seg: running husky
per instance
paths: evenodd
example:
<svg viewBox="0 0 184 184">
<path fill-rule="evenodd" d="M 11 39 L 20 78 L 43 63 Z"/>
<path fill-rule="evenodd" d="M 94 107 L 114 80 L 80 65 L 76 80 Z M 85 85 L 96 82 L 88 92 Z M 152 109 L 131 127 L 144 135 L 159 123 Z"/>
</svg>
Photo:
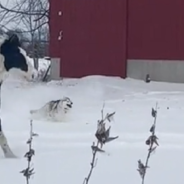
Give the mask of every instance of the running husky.
<svg viewBox="0 0 184 184">
<path fill-rule="evenodd" d="M 64 98 L 58 100 L 54 100 L 47 102 L 44 106 L 39 109 L 35 110 L 31 110 L 30 113 L 31 114 L 33 118 L 43 119 L 42 118 L 53 121 L 63 121 L 65 117 L 65 116 L 69 111 L 72 107 L 73 106 L 73 102 L 68 97 L 64 97 Z"/>
</svg>

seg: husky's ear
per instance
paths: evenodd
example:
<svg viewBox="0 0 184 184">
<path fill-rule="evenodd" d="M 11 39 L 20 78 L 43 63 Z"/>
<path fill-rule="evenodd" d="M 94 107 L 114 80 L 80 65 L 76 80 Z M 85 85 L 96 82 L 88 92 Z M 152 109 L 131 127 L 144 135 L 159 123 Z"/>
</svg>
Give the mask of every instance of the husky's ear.
<svg viewBox="0 0 184 184">
<path fill-rule="evenodd" d="M 63 96 L 62 100 L 66 100 L 68 98 L 64 96 Z"/>
<path fill-rule="evenodd" d="M 70 98 L 68 97 L 63 97 L 63 101 L 66 101 L 71 102 Z"/>
</svg>

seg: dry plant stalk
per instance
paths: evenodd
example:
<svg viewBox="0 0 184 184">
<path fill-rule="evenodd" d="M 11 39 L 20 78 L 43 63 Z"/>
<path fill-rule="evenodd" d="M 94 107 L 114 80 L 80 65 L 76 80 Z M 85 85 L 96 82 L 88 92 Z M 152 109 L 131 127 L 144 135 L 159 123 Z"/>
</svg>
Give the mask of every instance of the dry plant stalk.
<svg viewBox="0 0 184 184">
<path fill-rule="evenodd" d="M 34 173 L 34 168 L 31 168 L 31 162 L 32 158 L 35 154 L 35 150 L 32 147 L 32 143 L 33 137 L 38 136 L 38 134 L 34 133 L 33 130 L 32 119 L 30 122 L 30 137 L 27 142 L 28 146 L 29 144 L 29 149 L 24 156 L 25 157 L 27 158 L 28 163 L 27 168 L 21 171 L 20 173 L 22 173 L 25 178 L 26 176 L 26 184 L 29 184 L 29 180 L 30 178 Z"/>
<path fill-rule="evenodd" d="M 110 137 L 110 133 L 111 125 L 107 130 L 106 127 L 106 121 L 111 122 L 113 121 L 113 117 L 115 113 L 116 112 L 114 112 L 110 114 L 107 113 L 104 119 L 103 114 L 104 104 L 103 107 L 101 111 L 102 117 L 102 119 L 100 120 L 98 120 L 96 133 L 95 134 L 96 139 L 97 137 L 97 142 L 95 143 L 94 141 L 91 147 L 92 151 L 92 160 L 90 164 L 90 170 L 87 176 L 84 180 L 83 184 L 88 184 L 92 174 L 93 170 L 95 167 L 97 163 L 97 159 L 96 157 L 98 152 L 102 153 L 106 153 L 105 152 L 102 148 L 104 144 L 112 141 L 118 138 L 118 136 L 112 137 Z"/>
<path fill-rule="evenodd" d="M 158 138 L 155 133 L 156 128 L 157 112 L 157 104 L 156 102 L 156 107 L 154 110 L 152 107 L 152 111 L 151 114 L 154 119 L 154 122 L 149 131 L 151 132 L 151 134 L 148 138 L 145 143 L 149 146 L 148 153 L 145 164 L 142 163 L 141 160 L 138 160 L 138 167 L 137 171 L 138 171 L 142 179 L 142 184 L 144 184 L 147 167 L 148 169 L 149 167 L 148 165 L 151 154 L 156 150 L 157 146 L 159 146 L 158 142 Z"/>
</svg>

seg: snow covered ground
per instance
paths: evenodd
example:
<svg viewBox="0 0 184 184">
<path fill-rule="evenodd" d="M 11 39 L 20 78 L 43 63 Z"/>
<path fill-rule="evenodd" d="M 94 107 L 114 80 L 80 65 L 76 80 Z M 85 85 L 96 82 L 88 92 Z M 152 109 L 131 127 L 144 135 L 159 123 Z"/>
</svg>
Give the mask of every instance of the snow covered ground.
<svg viewBox="0 0 184 184">
<path fill-rule="evenodd" d="M 0 149 L 0 178 L 1 184 L 25 184 L 25 178 L 18 172 L 27 167 L 27 161 L 23 156 L 28 149 L 26 142 L 29 136 L 29 110 L 41 107 L 46 102 L 66 96 L 70 97 L 74 103 L 73 109 L 66 121 L 61 123 L 34 121 L 34 131 L 40 135 L 33 142 L 33 146 L 36 151 L 36 155 L 33 159 L 35 174 L 31 179 L 31 184 L 82 184 L 84 178 L 88 173 L 92 156 L 90 146 L 95 139 L 94 134 L 96 130 L 96 122 L 101 116 L 100 110 L 105 101 L 105 112 L 112 112 L 116 110 L 115 121 L 112 125 L 112 136 L 120 135 L 119 139 L 111 143 L 107 144 L 104 148 L 108 154 L 98 154 L 98 162 L 91 179 L 90 184 L 120 184 L 124 183 L 129 184 L 136 184 L 141 183 L 140 177 L 137 171 L 137 159 L 145 160 L 147 153 L 147 147 L 144 142 L 150 134 L 149 129 L 153 122 L 151 115 L 151 109 L 158 102 L 159 106 L 158 115 L 158 125 L 156 130 L 160 145 L 150 161 L 150 168 L 147 172 L 146 179 L 146 184 L 183 184 L 184 176 L 184 112 L 184 85 L 152 82 L 148 84 L 140 81 L 129 79 L 124 80 L 116 77 L 89 76 L 81 79 L 67 79 L 63 81 L 53 81 L 46 84 L 40 83 L 31 83 L 15 81 L 11 78 L 4 83 L 2 91 L 2 120 L 3 128 L 13 152 L 19 157 L 16 159 L 5 159 Z"/>
</svg>

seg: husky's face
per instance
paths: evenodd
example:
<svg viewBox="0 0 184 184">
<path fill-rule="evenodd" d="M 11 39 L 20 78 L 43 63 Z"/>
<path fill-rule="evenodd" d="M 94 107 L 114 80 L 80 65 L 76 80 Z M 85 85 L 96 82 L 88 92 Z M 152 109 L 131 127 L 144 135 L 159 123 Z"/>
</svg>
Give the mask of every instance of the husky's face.
<svg viewBox="0 0 184 184">
<path fill-rule="evenodd" d="M 69 99 L 71 98 L 65 97 L 62 99 L 63 108 L 64 106 L 65 114 L 67 112 L 72 108 L 73 104 L 73 102 Z"/>
</svg>

